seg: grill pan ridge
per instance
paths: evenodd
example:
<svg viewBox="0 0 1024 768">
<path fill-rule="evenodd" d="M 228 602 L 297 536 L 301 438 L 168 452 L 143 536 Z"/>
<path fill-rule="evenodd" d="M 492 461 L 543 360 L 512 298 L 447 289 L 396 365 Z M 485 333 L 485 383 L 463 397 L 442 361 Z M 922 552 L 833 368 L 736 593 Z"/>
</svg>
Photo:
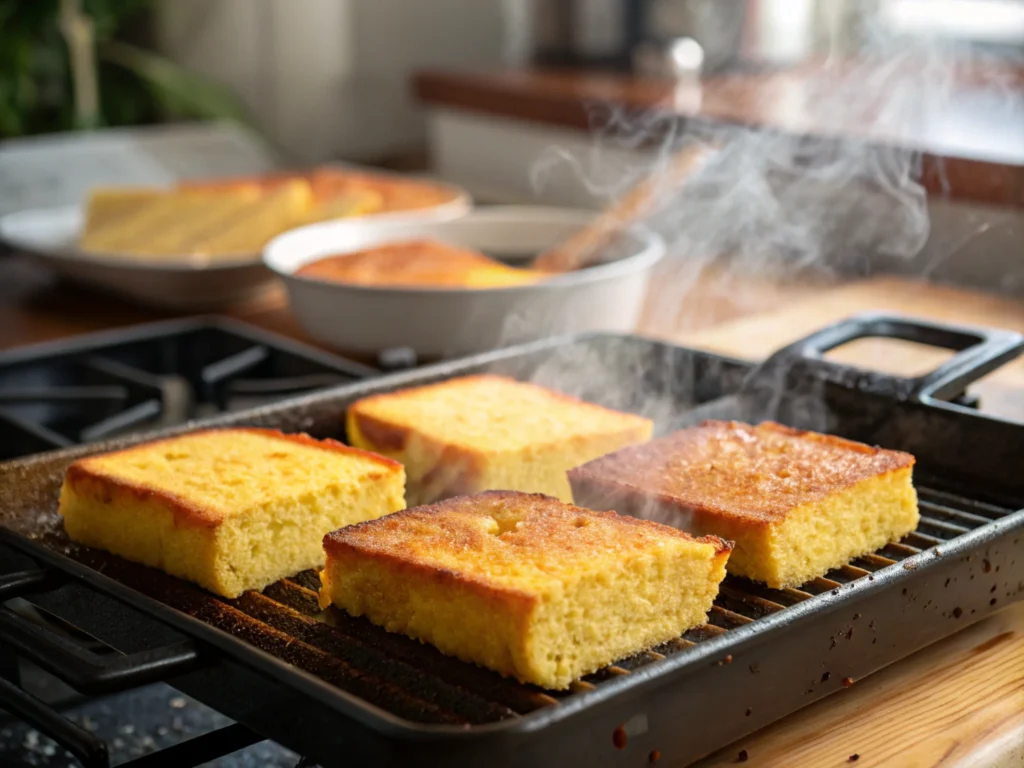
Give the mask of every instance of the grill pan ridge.
<svg viewBox="0 0 1024 768">
<path fill-rule="evenodd" d="M 308 572 L 229 602 L 150 569 L 68 543 L 55 514 L 55 495 L 65 466 L 76 457 L 139 441 L 140 437 L 49 454 L 0 466 L 0 543 L 26 557 L 39 578 L 0 576 L 0 601 L 20 594 L 127 655 L 118 660 L 149 659 L 148 670 L 232 718 L 324 764 L 560 765 L 572 759 L 587 765 L 644 765 L 657 753 L 673 765 L 697 758 L 830 693 L 1020 598 L 1024 589 L 1024 492 L 1014 471 L 1024 450 L 1024 426 L 986 417 L 949 401 L 974 379 L 1020 352 L 1021 338 L 1005 334 L 874 317 L 858 319 L 810 336 L 810 345 L 788 347 L 757 370 L 740 361 L 635 337 L 592 335 L 541 342 L 342 387 L 300 399 L 203 423 L 269 426 L 342 437 L 345 407 L 363 395 L 485 370 L 539 381 L 605 404 L 654 415 L 661 433 L 707 416 L 747 419 L 769 417 L 915 453 L 922 520 L 917 533 L 796 589 L 773 590 L 728 576 L 707 624 L 660 648 L 620 661 L 560 694 L 524 686 L 332 610 L 321 616 L 315 602 L 316 575 Z M 920 338 L 960 350 L 942 369 L 917 381 L 872 375 L 821 361 L 820 353 L 859 334 Z M 44 657 L 52 649 L 2 608 L 0 619 L 4 640 L 26 654 Z M 781 369 L 791 396 L 762 401 L 765 385 Z M 960 446 L 985 446 L 982 455 L 958 456 Z M 819 399 L 822 408 L 807 410 L 806 397 Z M 65 672 L 77 662 L 56 657 Z"/>
</svg>

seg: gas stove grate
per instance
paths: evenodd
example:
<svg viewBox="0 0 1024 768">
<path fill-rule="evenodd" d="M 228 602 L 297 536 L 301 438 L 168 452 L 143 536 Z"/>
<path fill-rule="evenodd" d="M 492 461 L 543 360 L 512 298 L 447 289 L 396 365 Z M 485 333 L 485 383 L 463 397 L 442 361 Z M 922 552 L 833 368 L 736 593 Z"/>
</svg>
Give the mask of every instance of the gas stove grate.
<svg viewBox="0 0 1024 768">
<path fill-rule="evenodd" d="M 49 344 L 0 354 L 0 460 L 101 440 L 130 433 L 174 426 L 192 420 L 264 405 L 289 397 L 361 380 L 379 373 L 375 369 L 321 352 L 237 323 L 218 319 L 165 323 L 134 328 L 124 332 L 81 337 L 62 344 Z"/>
</svg>

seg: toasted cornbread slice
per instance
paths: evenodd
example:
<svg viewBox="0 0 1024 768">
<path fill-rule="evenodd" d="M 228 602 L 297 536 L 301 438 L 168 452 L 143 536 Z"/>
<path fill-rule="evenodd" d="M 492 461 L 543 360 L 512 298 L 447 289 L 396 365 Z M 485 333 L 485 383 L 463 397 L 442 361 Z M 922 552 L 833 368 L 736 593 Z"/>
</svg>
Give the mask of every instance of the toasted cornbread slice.
<svg viewBox="0 0 1024 768">
<path fill-rule="evenodd" d="M 916 493 L 912 483 L 913 456 L 905 453 L 877 448 L 836 437 L 792 429 L 769 421 L 756 426 L 731 422 L 709 421 L 643 445 L 620 451 L 570 471 L 569 477 L 577 504 L 610 506 L 620 512 L 665 522 L 697 534 L 714 534 L 735 542 L 736 548 L 729 561 L 729 572 L 777 587 L 799 585 L 877 549 L 915 529 L 919 519 Z"/>
<path fill-rule="evenodd" d="M 714 537 L 696 539 L 669 527 L 611 513 L 581 509 L 546 496 L 511 492 L 491 492 L 409 510 L 333 532 L 323 539 L 328 561 L 322 579 L 321 604 L 331 603 L 386 628 L 430 643 L 445 653 L 546 688 L 564 689 L 574 680 L 623 657 L 678 637 L 687 629 L 703 623 L 716 596 L 731 546 Z"/>
<path fill-rule="evenodd" d="M 323 200 L 344 195 L 368 191 L 378 195 L 381 200 L 382 210 L 390 212 L 421 209 L 445 204 L 455 199 L 455 193 L 450 189 L 427 181 L 384 174 L 366 173 L 343 169 L 324 167 L 314 171 L 308 177 L 316 199 Z"/>
<path fill-rule="evenodd" d="M 196 432 L 76 461 L 66 472 L 59 506 L 69 538 L 190 580 L 226 597 L 234 597 L 249 589 L 259 589 L 279 579 L 323 564 L 322 537 L 340 526 L 379 517 L 403 508 L 404 471 L 399 463 L 333 442 L 259 429 L 227 429 Z"/>
<path fill-rule="evenodd" d="M 314 223 L 336 219 L 357 217 L 380 212 L 382 208 L 382 200 L 381 196 L 370 191 L 365 191 L 323 201 L 314 200 L 312 206 L 303 216 L 302 224 Z"/>
<path fill-rule="evenodd" d="M 478 251 L 428 239 L 418 239 L 388 243 L 357 251 L 324 257 L 302 266 L 296 272 L 299 276 L 351 284 L 378 286 L 411 286 L 485 288 L 504 287 L 535 283 L 546 278 L 546 274 L 531 270 L 511 267 L 494 260 Z"/>
<path fill-rule="evenodd" d="M 479 375 L 367 398 L 353 404 L 346 415 L 349 443 L 401 461 L 405 466 L 408 479 L 407 499 L 410 506 L 485 490 L 514 490 L 545 493 L 570 502 L 571 496 L 566 470 L 622 447 L 649 439 L 653 428 L 651 420 L 594 405 L 539 386 L 493 375 Z"/>
</svg>

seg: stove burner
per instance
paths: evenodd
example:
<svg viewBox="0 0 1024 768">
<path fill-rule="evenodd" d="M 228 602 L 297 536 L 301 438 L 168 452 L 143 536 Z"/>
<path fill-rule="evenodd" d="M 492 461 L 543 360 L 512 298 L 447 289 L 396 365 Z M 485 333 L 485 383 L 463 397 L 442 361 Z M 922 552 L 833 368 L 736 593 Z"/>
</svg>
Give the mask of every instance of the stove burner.
<svg viewBox="0 0 1024 768">
<path fill-rule="evenodd" d="M 237 323 L 220 319 L 153 324 L 118 333 L 86 336 L 61 344 L 49 344 L 0 354 L 0 460 L 103 439 L 126 433 L 169 427 L 195 419 L 259 406 L 289 397 L 356 381 L 378 373 L 373 368 L 320 352 Z"/>
</svg>

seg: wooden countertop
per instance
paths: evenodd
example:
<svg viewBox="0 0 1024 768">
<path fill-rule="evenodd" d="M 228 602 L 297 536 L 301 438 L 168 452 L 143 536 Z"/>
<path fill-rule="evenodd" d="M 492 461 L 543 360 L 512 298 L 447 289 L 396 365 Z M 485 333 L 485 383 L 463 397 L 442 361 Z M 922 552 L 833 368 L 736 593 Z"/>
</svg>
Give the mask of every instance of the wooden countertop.
<svg viewBox="0 0 1024 768">
<path fill-rule="evenodd" d="M 657 110 L 689 120 L 744 125 L 827 139 L 854 139 L 923 152 L 922 179 L 929 193 L 960 200 L 1024 207 L 1024 66 L 964 64 L 950 68 L 939 81 L 932 70 L 908 61 L 884 68 L 861 62 L 810 64 L 782 71 L 718 75 L 699 82 L 677 82 L 589 72 L 528 70 L 485 73 L 428 71 L 416 76 L 417 96 L 429 106 L 451 108 L 583 130 L 593 127 L 595 107 L 612 106 L 633 114 Z M 886 96 L 872 99 L 873 91 Z"/>
<path fill-rule="evenodd" d="M 1024 764 L 1024 603 L 1018 603 L 940 642 L 699 762 L 701 768 L 737 764 L 742 749 L 750 766 L 843 766 L 856 754 L 858 766 L 912 767 L 1016 768 Z M 827 322 L 860 311 L 887 308 L 927 317 L 1024 330 L 1024 307 L 1018 302 L 895 279 L 877 279 L 840 287 L 767 285 L 753 279 L 726 281 L 713 274 L 695 289 L 691 316 L 674 318 L 669 324 L 646 320 L 644 331 L 753 360 Z M 0 348 L 162 318 L 156 313 L 52 281 L 47 273 L 18 258 L 0 258 Z M 847 361 L 910 374 L 937 363 L 936 351 L 867 340 L 846 346 L 838 353 Z M 1017 361 L 977 384 L 983 408 L 1024 419 L 1024 363 Z M 230 315 L 307 341 L 292 319 L 280 293 L 272 293 L 260 301 L 230 311 Z"/>
</svg>

